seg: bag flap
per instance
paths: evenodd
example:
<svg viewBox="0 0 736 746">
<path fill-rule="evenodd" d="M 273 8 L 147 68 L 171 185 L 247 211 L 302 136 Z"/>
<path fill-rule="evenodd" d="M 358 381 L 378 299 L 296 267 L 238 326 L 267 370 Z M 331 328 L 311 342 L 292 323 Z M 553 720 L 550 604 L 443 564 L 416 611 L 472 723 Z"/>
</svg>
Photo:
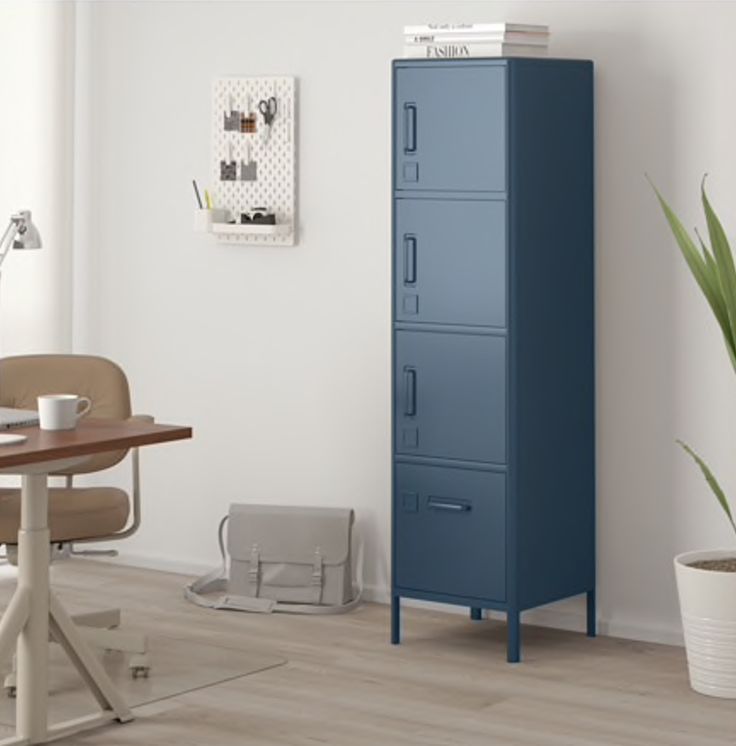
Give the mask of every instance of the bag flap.
<svg viewBox="0 0 736 746">
<path fill-rule="evenodd" d="M 350 551 L 351 531 L 354 515 L 351 508 L 335 508 L 231 504 L 227 529 L 227 549 L 232 560 L 249 561 L 253 547 L 257 545 L 262 562 L 271 562 L 312 564 L 315 552 L 319 547 L 325 565 L 339 565 L 346 562 Z"/>
</svg>

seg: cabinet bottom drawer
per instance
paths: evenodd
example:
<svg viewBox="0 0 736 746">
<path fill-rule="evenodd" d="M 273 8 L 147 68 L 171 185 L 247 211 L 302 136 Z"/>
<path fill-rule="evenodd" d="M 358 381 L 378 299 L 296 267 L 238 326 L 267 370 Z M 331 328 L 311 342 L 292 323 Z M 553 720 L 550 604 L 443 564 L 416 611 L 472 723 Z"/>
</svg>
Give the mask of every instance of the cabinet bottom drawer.
<svg viewBox="0 0 736 746">
<path fill-rule="evenodd" d="M 397 587 L 504 602 L 506 594 L 506 479 L 504 473 L 400 463 L 395 465 L 393 513 L 394 527 L 394 576 Z"/>
</svg>

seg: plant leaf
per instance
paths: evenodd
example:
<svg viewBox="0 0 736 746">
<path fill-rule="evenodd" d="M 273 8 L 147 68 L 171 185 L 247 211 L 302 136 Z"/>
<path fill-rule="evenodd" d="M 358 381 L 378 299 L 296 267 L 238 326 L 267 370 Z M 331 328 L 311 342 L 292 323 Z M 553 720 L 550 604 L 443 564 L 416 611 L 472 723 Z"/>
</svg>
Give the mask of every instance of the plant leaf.
<svg viewBox="0 0 736 746">
<path fill-rule="evenodd" d="M 730 316 L 719 275 L 721 267 L 700 241 L 705 253 L 700 252 L 679 219 L 662 196 L 654 184 L 649 180 L 683 256 L 694 277 L 711 308 L 721 329 L 734 370 L 736 370 L 736 335 L 732 326 L 732 320 L 736 320 L 736 304 L 734 308 L 734 317 Z"/>
<path fill-rule="evenodd" d="M 733 518 L 729 503 L 721 487 L 707 465 L 690 447 L 681 440 L 677 440 L 678 444 L 693 458 L 700 468 L 708 484 L 715 495 L 719 503 L 726 514 L 733 529 L 736 533 L 736 525 Z"/>
<path fill-rule="evenodd" d="M 711 306 L 724 336 L 724 340 L 735 368 L 736 368 L 736 333 L 733 328 L 722 292 L 719 276 L 718 266 L 713 256 L 706 246 L 696 227 L 694 231 L 698 239 L 703 254 L 706 273 L 710 285 L 714 292 L 714 298 L 717 307 Z"/>
<path fill-rule="evenodd" d="M 718 268 L 718 276 L 729 319 L 732 340 L 736 335 L 736 270 L 730 246 L 721 222 L 713 210 L 707 197 L 704 177 L 701 186 L 701 194 L 712 248 L 716 264 Z"/>
</svg>

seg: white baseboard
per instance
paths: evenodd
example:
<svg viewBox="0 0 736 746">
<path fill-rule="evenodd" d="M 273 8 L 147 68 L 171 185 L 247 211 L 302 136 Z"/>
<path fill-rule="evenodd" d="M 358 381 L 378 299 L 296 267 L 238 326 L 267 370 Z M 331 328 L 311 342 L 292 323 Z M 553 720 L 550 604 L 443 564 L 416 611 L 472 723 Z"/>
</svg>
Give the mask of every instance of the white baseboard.
<svg viewBox="0 0 736 746">
<path fill-rule="evenodd" d="M 681 628 L 668 628 L 599 617 L 598 624 L 599 635 L 648 642 L 682 646 L 684 642 Z M 572 600 L 528 611 L 523 613 L 523 622 L 535 625 L 572 631 L 585 631 L 585 605 L 578 601 Z M 102 560 L 110 563 L 179 574 L 192 577 L 202 575 L 212 570 L 214 565 L 187 561 L 164 557 L 121 552 L 118 557 Z M 464 607 L 410 599 L 402 599 L 402 604 L 410 607 L 430 609 L 453 614 L 467 615 L 468 609 Z M 384 604 L 390 603 L 390 592 L 386 586 L 366 585 L 364 589 L 364 597 L 366 601 Z M 502 619 L 504 614 L 490 611 L 488 617 Z"/>
<path fill-rule="evenodd" d="M 171 573 L 187 576 L 196 576 L 203 575 L 214 569 L 215 565 L 198 562 L 191 562 L 159 556 L 121 552 L 115 557 L 97 557 L 93 559 L 107 563 Z"/>
</svg>

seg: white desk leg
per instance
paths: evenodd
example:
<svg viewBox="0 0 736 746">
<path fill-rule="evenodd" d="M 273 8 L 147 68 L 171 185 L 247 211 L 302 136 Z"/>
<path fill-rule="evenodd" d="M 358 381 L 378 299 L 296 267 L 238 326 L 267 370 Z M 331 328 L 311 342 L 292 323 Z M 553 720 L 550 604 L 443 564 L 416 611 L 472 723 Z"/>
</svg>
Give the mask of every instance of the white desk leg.
<svg viewBox="0 0 736 746">
<path fill-rule="evenodd" d="M 61 644 L 103 710 L 104 717 L 114 718 L 123 723 L 134 719 L 125 701 L 105 672 L 102 665 L 93 652 L 86 644 L 81 634 L 72 620 L 54 594 L 50 592 L 51 624 L 55 639 Z"/>
<path fill-rule="evenodd" d="M 48 499 L 47 478 L 46 474 L 31 474 L 22 476 L 21 514 L 18 550 L 18 586 L 20 590 L 28 589 L 30 602 L 28 619 L 19 636 L 17 652 L 17 735 L 34 743 L 41 743 L 46 740 L 47 732 L 49 610 L 49 590 L 50 534 L 48 524 Z"/>
<path fill-rule="evenodd" d="M 0 622 L 0 664 L 9 655 L 17 635 L 17 676 L 16 735 L 0 740 L 0 746 L 23 746 L 45 743 L 117 720 L 123 723 L 132 720 L 132 714 L 121 696 L 59 602 L 50 592 L 50 533 L 48 525 L 48 497 L 47 474 L 22 475 L 21 516 L 18 538 L 18 587 Z M 102 708 L 101 712 L 49 726 L 47 718 L 48 692 L 48 649 L 50 628 L 77 667 Z M 66 466 L 66 462 L 54 462 L 51 466 Z"/>
</svg>

